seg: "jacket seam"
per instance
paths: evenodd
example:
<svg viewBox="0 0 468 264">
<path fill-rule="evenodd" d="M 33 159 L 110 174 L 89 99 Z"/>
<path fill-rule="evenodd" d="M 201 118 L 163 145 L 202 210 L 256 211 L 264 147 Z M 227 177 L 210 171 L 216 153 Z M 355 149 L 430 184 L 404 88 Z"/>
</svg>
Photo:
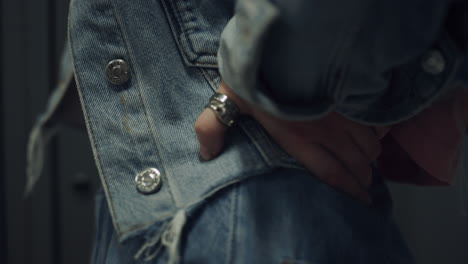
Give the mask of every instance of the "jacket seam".
<svg viewBox="0 0 468 264">
<path fill-rule="evenodd" d="M 190 65 L 204 67 L 204 66 L 217 67 L 217 63 L 201 62 L 198 61 L 198 58 L 206 58 L 209 60 L 216 60 L 216 52 L 210 53 L 212 52 L 196 52 L 194 48 L 192 39 L 188 36 L 188 32 L 182 28 L 183 22 L 181 16 L 178 11 L 178 7 L 170 1 L 166 4 L 166 0 L 161 0 L 162 5 L 167 19 L 171 29 L 171 32 L 177 44 L 179 52 L 183 58 L 186 63 Z M 173 11 L 173 12 L 170 11 L 167 5 L 170 5 Z M 186 46 L 181 42 L 185 42 L 188 44 Z M 188 50 L 183 47 L 187 46 Z M 184 37 L 184 41 L 180 39 Z"/>
<path fill-rule="evenodd" d="M 234 262 L 234 258 L 235 254 L 234 255 L 235 245 L 235 237 L 237 226 L 237 220 L 238 196 L 239 189 L 238 186 L 240 185 L 235 184 L 233 187 L 233 197 L 231 203 L 231 223 L 228 238 L 228 245 L 226 259 L 226 264 L 231 264 Z"/>
<path fill-rule="evenodd" d="M 93 151 L 93 155 L 98 172 L 106 197 L 110 197 L 106 201 L 108 205 L 111 216 L 112 222 L 117 232 L 121 233 L 121 229 L 119 224 L 115 217 L 115 209 L 110 201 L 112 199 L 112 195 L 108 188 L 108 183 L 102 169 L 102 163 L 100 159 L 100 155 L 99 151 L 97 147 L 97 142 L 94 135 L 89 119 L 88 109 L 84 101 L 83 95 L 81 91 L 80 78 L 75 66 L 75 50 L 73 44 L 73 38 L 71 32 L 71 19 L 74 1 L 75 0 L 71 0 L 69 6 L 67 33 L 69 41 L 69 47 L 71 51 L 71 56 L 73 71 L 78 92 L 87 130 L 91 145 Z"/>
</svg>

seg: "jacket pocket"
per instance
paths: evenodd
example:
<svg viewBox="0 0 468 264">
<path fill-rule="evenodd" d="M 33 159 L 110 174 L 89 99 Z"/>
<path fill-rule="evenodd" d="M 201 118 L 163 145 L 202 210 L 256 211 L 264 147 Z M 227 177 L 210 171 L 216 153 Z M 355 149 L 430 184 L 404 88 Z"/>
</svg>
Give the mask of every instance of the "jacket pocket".
<svg viewBox="0 0 468 264">
<path fill-rule="evenodd" d="M 197 0 L 193 1 L 179 0 L 161 0 L 174 36 L 184 61 L 189 66 L 217 68 L 217 54 L 220 36 L 226 24 L 233 15 L 234 9 L 234 0 Z"/>
</svg>

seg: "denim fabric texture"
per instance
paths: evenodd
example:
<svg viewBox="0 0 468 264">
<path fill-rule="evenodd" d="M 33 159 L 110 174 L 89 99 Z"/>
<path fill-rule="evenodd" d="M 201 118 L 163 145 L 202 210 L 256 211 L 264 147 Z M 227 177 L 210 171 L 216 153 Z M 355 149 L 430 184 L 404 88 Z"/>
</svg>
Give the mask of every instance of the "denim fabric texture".
<svg viewBox="0 0 468 264">
<path fill-rule="evenodd" d="M 224 80 L 240 95 L 251 102 L 263 107 L 267 111 L 287 119 L 304 120 L 315 119 L 333 110 L 357 122 L 373 125 L 385 125 L 397 123 L 412 117 L 427 107 L 452 84 L 465 51 L 462 43 L 458 43 L 445 27 L 447 17 L 453 16 L 448 12 L 454 1 L 450 0 L 384 1 L 343 1 L 339 0 L 323 1 L 295 0 L 238 0 L 234 17 L 230 20 L 222 34 L 219 52 L 219 67 Z M 423 65 L 433 51 L 439 52 L 443 59 L 443 70 L 437 73 L 425 71 Z M 464 8 L 464 16 L 468 16 L 468 8 Z M 461 30 L 461 34 L 468 34 Z"/>
<path fill-rule="evenodd" d="M 391 203 L 388 191 L 380 177 L 376 174 L 370 191 L 374 201 L 373 206 L 369 208 L 326 185 L 302 170 L 290 169 L 279 169 L 272 172 L 255 176 L 240 183 L 234 184 L 216 193 L 195 210 L 190 211 L 182 237 L 181 254 L 181 263 L 230 264 L 338 264 L 345 263 L 356 264 L 360 263 L 405 264 L 414 262 L 391 216 Z M 138 238 L 132 238 L 120 244 L 115 230 L 111 224 L 111 218 L 102 191 L 96 198 L 97 231 L 96 242 L 92 259 L 93 263 L 107 264 L 148 263 L 143 260 L 134 262 L 133 254 L 145 240 Z M 167 263 L 169 259 L 168 253 L 161 246 L 156 245 L 150 255 L 154 256 L 149 263 Z"/>
<path fill-rule="evenodd" d="M 246 118 L 239 126 L 229 131 L 223 156 L 213 161 L 201 163 L 198 152 L 198 143 L 193 127 L 196 119 L 219 82 L 219 74 L 214 70 L 191 66 L 182 58 L 178 47 L 174 37 L 175 31 L 168 25 L 168 14 L 159 1 L 147 3 L 120 1 L 78 1 L 71 2 L 69 36 L 77 84 L 97 166 L 109 204 L 109 208 L 119 239 L 123 240 L 156 223 L 169 220 L 179 211 L 198 203 L 217 190 L 248 177 L 282 166 L 299 167 L 293 159 L 286 155 L 267 136 L 257 123 Z M 144 195 L 137 192 L 134 181 L 135 175 L 147 168 L 153 167 L 161 171 L 163 182 L 162 187 L 156 194 Z M 106 79 L 105 70 L 107 63 L 114 59 L 122 59 L 129 63 L 131 78 L 126 84 L 118 86 L 112 84 Z M 215 25 L 220 21 L 212 21 Z"/>
<path fill-rule="evenodd" d="M 91 143 L 104 191 L 97 199 L 97 234 L 94 263 L 219 263 L 412 263 L 411 257 L 391 217 L 391 201 L 384 184 L 377 175 L 372 191 L 375 199 L 373 207 L 367 207 L 322 183 L 309 174 L 292 158 L 284 153 L 267 135 L 258 123 L 247 117 L 242 117 L 238 125 L 228 131 L 222 156 L 207 162 L 199 160 L 198 145 L 193 125 L 221 80 L 217 67 L 218 44 L 221 33 L 234 13 L 234 1 L 211 1 L 71 0 L 69 21 L 69 38 L 75 76 Z M 147 168 L 157 168 L 162 174 L 162 187 L 156 193 L 145 195 L 138 192 L 135 185 L 135 176 Z M 125 84 L 113 85 L 106 77 L 106 65 L 113 59 L 122 59 L 129 64 L 130 79 Z M 436 91 L 429 90 L 429 96 Z"/>
</svg>

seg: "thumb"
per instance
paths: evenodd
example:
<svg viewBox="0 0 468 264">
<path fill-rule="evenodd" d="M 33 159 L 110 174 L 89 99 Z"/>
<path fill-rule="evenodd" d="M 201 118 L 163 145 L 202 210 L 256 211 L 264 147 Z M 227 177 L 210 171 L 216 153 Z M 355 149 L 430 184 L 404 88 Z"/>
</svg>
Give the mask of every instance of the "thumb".
<svg viewBox="0 0 468 264">
<path fill-rule="evenodd" d="M 210 109 L 206 108 L 198 118 L 195 124 L 195 130 L 200 146 L 200 153 L 201 157 L 205 160 L 210 160 L 216 157 L 220 152 L 223 146 L 224 140 L 224 135 L 226 128 L 217 118 L 215 113 Z"/>
</svg>

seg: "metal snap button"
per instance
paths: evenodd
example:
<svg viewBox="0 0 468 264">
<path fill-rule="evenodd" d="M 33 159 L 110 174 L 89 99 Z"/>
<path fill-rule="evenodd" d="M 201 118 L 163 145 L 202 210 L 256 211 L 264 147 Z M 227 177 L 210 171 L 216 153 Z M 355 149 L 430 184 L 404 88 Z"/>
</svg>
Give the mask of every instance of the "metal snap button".
<svg viewBox="0 0 468 264">
<path fill-rule="evenodd" d="M 161 188 L 162 182 L 160 173 L 157 169 L 153 168 L 149 168 L 139 173 L 135 178 L 136 187 L 138 191 L 144 194 L 150 194 L 156 192 Z"/>
<path fill-rule="evenodd" d="M 445 68 L 445 60 L 443 56 L 440 51 L 436 50 L 430 50 L 428 53 L 423 56 L 422 65 L 424 71 L 430 74 L 434 75 L 439 74 L 443 72 Z"/>
<path fill-rule="evenodd" d="M 106 74 L 108 79 L 112 84 L 117 85 L 121 85 L 125 83 L 129 80 L 130 76 L 130 74 L 127 62 L 121 59 L 117 59 L 109 62 L 106 68 Z"/>
</svg>

